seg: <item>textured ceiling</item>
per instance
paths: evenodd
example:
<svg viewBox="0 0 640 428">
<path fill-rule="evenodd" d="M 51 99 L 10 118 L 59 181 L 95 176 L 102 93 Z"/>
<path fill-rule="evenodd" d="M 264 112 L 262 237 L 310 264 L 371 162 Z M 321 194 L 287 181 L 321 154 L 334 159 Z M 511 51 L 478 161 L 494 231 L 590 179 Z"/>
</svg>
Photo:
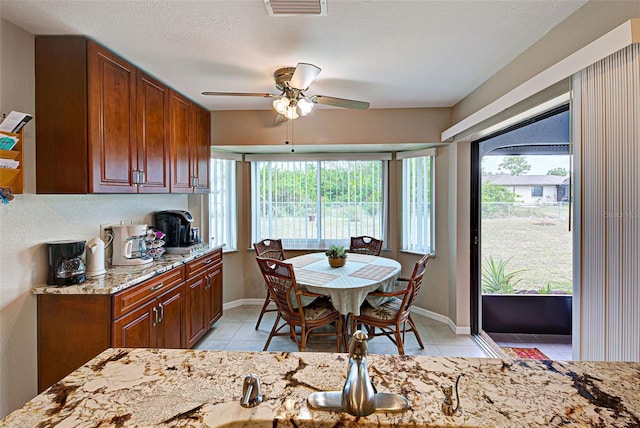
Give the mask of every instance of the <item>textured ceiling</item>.
<svg viewBox="0 0 640 428">
<path fill-rule="evenodd" d="M 270 101 L 262 98 L 201 96 L 202 91 L 275 92 L 272 74 L 275 69 L 301 62 L 313 63 L 323 69 L 306 94 L 317 94 L 368 101 L 372 108 L 445 107 L 454 105 L 586 2 L 582 0 L 547 1 L 543 0 L 479 1 L 328 0 L 328 16 L 268 16 L 263 0 L 137 1 L 0 0 L 2 17 L 33 34 L 80 34 L 89 36 L 211 110 L 242 109 L 270 109 Z"/>
</svg>

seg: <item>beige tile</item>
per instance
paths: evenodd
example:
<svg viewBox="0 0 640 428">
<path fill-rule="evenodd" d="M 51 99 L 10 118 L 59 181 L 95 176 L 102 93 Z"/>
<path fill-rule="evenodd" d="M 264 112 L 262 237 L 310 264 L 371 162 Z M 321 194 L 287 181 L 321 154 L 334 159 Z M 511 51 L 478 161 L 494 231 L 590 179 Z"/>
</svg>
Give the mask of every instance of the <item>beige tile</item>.
<svg viewBox="0 0 640 428">
<path fill-rule="evenodd" d="M 460 357 L 488 357 L 480 348 L 476 346 L 458 345 L 438 345 L 438 347 L 443 356 Z"/>
</svg>

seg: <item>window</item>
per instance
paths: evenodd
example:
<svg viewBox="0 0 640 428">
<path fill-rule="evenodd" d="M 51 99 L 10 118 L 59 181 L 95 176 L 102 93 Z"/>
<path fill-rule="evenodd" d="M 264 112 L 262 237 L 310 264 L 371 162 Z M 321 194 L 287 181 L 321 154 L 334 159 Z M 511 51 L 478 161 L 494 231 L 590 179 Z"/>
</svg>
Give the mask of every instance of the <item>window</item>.
<svg viewBox="0 0 640 428">
<path fill-rule="evenodd" d="M 236 160 L 230 155 L 226 158 L 221 158 L 222 155 L 214 154 L 214 158 L 211 161 L 211 185 L 209 198 L 210 210 L 210 223 L 211 245 L 215 246 L 220 245 L 224 245 L 223 251 L 233 250 L 237 250 L 236 182 Z"/>
<path fill-rule="evenodd" d="M 543 187 L 541 186 L 533 186 L 531 189 L 531 197 L 542 197 L 543 195 Z"/>
<path fill-rule="evenodd" d="M 267 238 L 281 238 L 285 246 L 292 248 L 325 248 L 332 244 L 349 246 L 350 236 L 368 235 L 384 239 L 386 211 L 385 204 L 387 165 L 388 154 L 369 155 L 383 159 L 360 160 L 325 160 L 303 159 L 294 161 L 268 160 L 257 160 L 252 162 L 252 218 L 253 242 Z"/>
<path fill-rule="evenodd" d="M 402 160 L 402 190 L 403 194 L 402 233 L 402 250 L 421 253 L 435 253 L 434 232 L 435 228 L 434 191 L 434 161 L 436 153 L 435 149 L 428 149 L 412 152 L 398 153 L 397 158 Z"/>
</svg>

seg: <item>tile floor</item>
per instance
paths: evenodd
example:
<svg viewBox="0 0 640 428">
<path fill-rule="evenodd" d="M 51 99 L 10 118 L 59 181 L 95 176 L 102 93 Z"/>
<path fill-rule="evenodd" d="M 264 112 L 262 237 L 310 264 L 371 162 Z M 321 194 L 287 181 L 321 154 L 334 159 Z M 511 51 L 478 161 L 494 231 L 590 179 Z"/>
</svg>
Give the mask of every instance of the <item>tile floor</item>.
<svg viewBox="0 0 640 428">
<path fill-rule="evenodd" d="M 498 333 L 487 333 L 498 346 L 515 347 L 536 347 L 552 360 L 572 360 L 572 354 L 571 335 L 546 335 L 524 334 Z"/>
<path fill-rule="evenodd" d="M 275 312 L 267 312 L 263 318 L 259 330 L 255 330 L 255 325 L 261 306 L 241 306 L 225 310 L 223 316 L 197 344 L 195 349 L 246 351 L 262 351 L 276 316 Z M 411 355 L 482 357 L 487 356 L 469 335 L 455 335 L 446 324 L 415 314 L 413 318 L 416 324 L 425 348 L 420 349 L 414 335 L 410 332 L 405 339 L 405 353 Z M 368 349 L 369 353 L 386 354 L 397 354 L 397 350 L 394 344 L 385 337 L 376 337 L 369 342 Z M 310 338 L 307 350 L 311 352 L 335 352 L 335 339 L 330 337 Z M 295 343 L 287 337 L 274 337 L 268 350 L 277 352 L 298 351 Z"/>
</svg>

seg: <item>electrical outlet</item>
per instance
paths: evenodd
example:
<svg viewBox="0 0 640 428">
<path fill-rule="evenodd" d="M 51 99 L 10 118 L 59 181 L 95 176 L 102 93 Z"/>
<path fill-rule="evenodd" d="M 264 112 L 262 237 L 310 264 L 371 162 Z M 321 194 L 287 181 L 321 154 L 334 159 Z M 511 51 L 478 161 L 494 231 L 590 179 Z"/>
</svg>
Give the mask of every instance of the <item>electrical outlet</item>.
<svg viewBox="0 0 640 428">
<path fill-rule="evenodd" d="M 105 242 L 109 241 L 108 240 L 108 235 L 112 233 L 112 231 L 111 224 L 101 224 L 100 227 L 100 239 L 101 239 Z"/>
</svg>

